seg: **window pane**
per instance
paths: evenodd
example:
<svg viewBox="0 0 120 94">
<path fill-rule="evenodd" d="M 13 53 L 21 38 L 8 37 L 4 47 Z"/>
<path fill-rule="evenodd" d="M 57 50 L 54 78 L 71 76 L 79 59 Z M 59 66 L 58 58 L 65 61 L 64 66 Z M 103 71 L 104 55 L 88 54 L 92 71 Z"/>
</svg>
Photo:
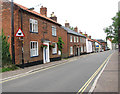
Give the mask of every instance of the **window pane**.
<svg viewBox="0 0 120 94">
<path fill-rule="evenodd" d="M 32 42 L 30 43 L 31 45 L 31 50 L 32 48 Z"/>
<path fill-rule="evenodd" d="M 32 33 L 32 23 L 30 23 L 30 30 Z"/>
</svg>

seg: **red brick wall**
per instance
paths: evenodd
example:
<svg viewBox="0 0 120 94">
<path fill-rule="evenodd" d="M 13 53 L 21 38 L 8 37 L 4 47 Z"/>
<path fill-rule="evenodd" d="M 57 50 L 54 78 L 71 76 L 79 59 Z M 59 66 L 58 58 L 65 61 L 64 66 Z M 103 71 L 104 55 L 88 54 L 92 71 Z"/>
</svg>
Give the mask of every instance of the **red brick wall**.
<svg viewBox="0 0 120 94">
<path fill-rule="evenodd" d="M 67 52 L 67 32 L 58 25 L 51 22 L 45 20 L 41 18 L 31 14 L 24 11 L 22 13 L 23 18 L 22 20 L 23 22 L 22 27 L 23 27 L 22 29 L 25 35 L 23 42 L 24 54 L 23 52 L 24 57 L 24 61 L 25 63 L 32 62 L 36 61 L 43 60 L 43 49 L 41 48 L 41 44 L 42 44 L 41 40 L 43 37 L 44 28 L 43 30 L 44 25 L 43 22 L 46 23 L 47 23 L 47 32 L 44 36 L 44 39 L 51 41 L 51 43 L 54 42 L 58 43 L 58 37 L 62 37 L 62 41 L 63 40 L 65 44 L 63 44 L 63 55 L 65 56 Z M 3 26 L 3 31 L 7 37 L 9 34 L 10 38 L 8 40 L 8 41 L 10 44 L 10 53 L 11 51 L 11 14 L 9 9 L 5 11 L 3 11 L 2 21 L 3 23 L 2 28 Z M 18 37 L 15 37 L 15 60 L 16 64 L 21 64 L 22 62 L 22 53 L 21 42 Z M 16 33 L 16 31 L 17 31 L 20 26 L 21 28 L 21 12 L 20 12 L 18 7 L 15 7 L 14 16 L 14 33 Z M 40 56 L 36 57 L 31 58 L 30 55 L 30 41 L 38 41 L 38 51 L 39 49 L 38 53 L 39 55 Z M 38 22 L 38 33 L 30 33 L 30 27 L 29 22 L 30 18 L 33 19 L 37 20 Z M 55 37 L 52 36 L 52 26 L 56 26 L 57 36 Z M 55 55 L 52 54 L 52 47 L 50 50 L 50 58 L 53 58 L 60 57 L 60 55 L 58 55 L 58 53 Z"/>
</svg>

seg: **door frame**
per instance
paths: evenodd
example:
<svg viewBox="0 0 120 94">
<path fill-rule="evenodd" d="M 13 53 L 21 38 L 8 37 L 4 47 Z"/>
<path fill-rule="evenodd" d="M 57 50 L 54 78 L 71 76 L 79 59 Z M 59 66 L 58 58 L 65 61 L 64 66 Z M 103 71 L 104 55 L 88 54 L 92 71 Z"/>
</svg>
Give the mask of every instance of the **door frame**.
<svg viewBox="0 0 120 94">
<path fill-rule="evenodd" d="M 42 43 L 47 45 L 47 48 L 43 47 L 43 63 L 47 63 L 50 62 L 50 53 L 49 55 L 50 51 L 49 46 L 49 41 L 46 41 Z M 45 53 L 45 51 L 46 51 L 46 52 Z M 45 56 L 45 55 L 46 55 L 47 56 Z M 46 60 L 45 58 L 46 57 Z"/>
</svg>

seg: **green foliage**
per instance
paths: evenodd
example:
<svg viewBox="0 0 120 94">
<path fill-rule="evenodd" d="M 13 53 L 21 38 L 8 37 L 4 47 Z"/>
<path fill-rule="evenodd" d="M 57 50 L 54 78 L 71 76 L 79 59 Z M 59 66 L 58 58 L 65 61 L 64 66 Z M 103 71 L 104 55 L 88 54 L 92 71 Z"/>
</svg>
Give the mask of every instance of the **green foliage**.
<svg viewBox="0 0 120 94">
<path fill-rule="evenodd" d="M 61 37 L 59 37 L 58 39 L 57 46 L 58 44 L 58 48 L 61 52 L 62 55 L 62 53 L 63 45 L 61 45 L 65 43 L 63 42 Z"/>
<path fill-rule="evenodd" d="M 74 27 L 70 27 L 71 30 L 74 30 Z"/>
<path fill-rule="evenodd" d="M 111 38 L 113 43 L 118 43 L 118 31 L 120 27 L 120 12 L 119 12 L 115 14 L 117 15 L 116 16 L 112 18 L 113 21 L 112 25 L 111 25 L 108 27 L 104 29 L 104 31 L 107 35 L 106 39 L 110 38 L 110 40 Z"/>
<path fill-rule="evenodd" d="M 7 41 L 6 36 L 5 37 L 2 29 L 2 35 L 0 37 L 2 37 L 2 67 L 7 66 L 10 64 L 12 64 L 9 50 L 9 45 Z"/>
<path fill-rule="evenodd" d="M 45 48 L 43 47 L 47 48 L 49 46 L 47 45 L 42 43 L 41 48 Z"/>
<path fill-rule="evenodd" d="M 12 71 L 18 69 L 18 67 L 16 65 L 12 64 L 6 67 L 2 68 L 2 70 L 0 70 L 0 71 L 4 72 L 8 71 Z"/>
</svg>

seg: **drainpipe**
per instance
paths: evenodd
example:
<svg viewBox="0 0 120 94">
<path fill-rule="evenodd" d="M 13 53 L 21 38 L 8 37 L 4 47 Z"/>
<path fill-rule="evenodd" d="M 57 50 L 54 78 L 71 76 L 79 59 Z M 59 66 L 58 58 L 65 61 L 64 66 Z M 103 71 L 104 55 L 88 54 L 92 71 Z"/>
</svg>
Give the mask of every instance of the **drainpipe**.
<svg viewBox="0 0 120 94">
<path fill-rule="evenodd" d="M 12 63 L 15 64 L 15 51 L 14 44 L 15 46 L 14 41 L 14 7 L 13 0 L 11 0 L 11 33 L 12 37 L 11 38 L 11 42 L 12 54 Z"/>
</svg>

